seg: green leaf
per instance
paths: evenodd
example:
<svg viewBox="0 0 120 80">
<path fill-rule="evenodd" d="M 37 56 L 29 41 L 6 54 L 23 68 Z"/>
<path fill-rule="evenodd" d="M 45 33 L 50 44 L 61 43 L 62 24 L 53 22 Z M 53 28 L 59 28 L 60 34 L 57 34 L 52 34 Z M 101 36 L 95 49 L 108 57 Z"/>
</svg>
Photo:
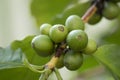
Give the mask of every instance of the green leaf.
<svg viewBox="0 0 120 80">
<path fill-rule="evenodd" d="M 20 48 L 16 49 L 17 50 L 12 50 L 10 46 L 9 46 L 5 48 L 0 48 L 0 80 L 37 80 L 40 74 L 35 73 L 26 68 L 24 68 L 25 66 L 23 64 L 23 60 L 25 57 L 23 53 Z"/>
<path fill-rule="evenodd" d="M 107 35 L 104 36 L 103 39 L 104 40 L 110 43 L 112 43 L 120 45 L 120 36 L 119 38 L 120 32 L 120 25 L 119 21 L 120 23 L 120 18 L 118 19 L 117 19 L 115 23 L 112 23 L 114 24 L 109 26 L 113 26 L 116 27 L 116 31 L 115 29 L 114 33 Z M 111 31 L 114 31 L 112 29 L 111 27 Z"/>
<path fill-rule="evenodd" d="M 45 58 L 38 56 L 31 46 L 31 40 L 36 36 L 34 35 L 30 36 L 27 36 L 25 39 L 21 40 L 17 40 L 13 41 L 9 47 L 5 48 L 5 50 L 2 48 L 0 48 L 0 73 L 1 77 L 0 75 L 0 80 L 10 80 L 8 79 L 13 80 L 38 80 L 38 79 L 40 75 L 40 74 L 33 72 L 24 66 L 23 63 L 24 56 L 22 55 L 25 55 L 29 62 L 33 64 L 39 65 L 43 65 L 47 63 L 49 61 L 50 57 L 45 57 Z M 3 60 L 5 64 L 3 65 L 1 64 L 1 60 L 3 63 Z M 11 62 L 12 63 L 7 63 L 7 61 Z M 4 51 L 4 56 L 3 54 Z"/>
<path fill-rule="evenodd" d="M 120 80 L 120 46 L 113 44 L 109 45 L 104 45 L 98 48 L 99 49 L 95 52 L 94 57 L 106 66 L 112 73 L 118 77 L 119 77 Z"/>
<path fill-rule="evenodd" d="M 5 48 L 0 48 L 0 69 L 14 68 L 19 67 L 23 67 L 24 65 L 23 64 L 23 60 L 25 57 L 22 52 L 21 49 L 18 49 L 14 51 L 9 47 Z"/>
<path fill-rule="evenodd" d="M 86 70 L 94 68 L 100 65 L 96 59 L 91 55 L 84 55 L 84 60 L 83 64 L 79 70 L 80 73 L 86 71 Z"/>
<path fill-rule="evenodd" d="M 40 75 L 41 74 L 35 73 L 33 72 L 28 69 L 23 67 L 21 67 L 17 68 L 7 69 L 0 70 L 0 80 L 38 80 L 38 79 Z"/>
</svg>

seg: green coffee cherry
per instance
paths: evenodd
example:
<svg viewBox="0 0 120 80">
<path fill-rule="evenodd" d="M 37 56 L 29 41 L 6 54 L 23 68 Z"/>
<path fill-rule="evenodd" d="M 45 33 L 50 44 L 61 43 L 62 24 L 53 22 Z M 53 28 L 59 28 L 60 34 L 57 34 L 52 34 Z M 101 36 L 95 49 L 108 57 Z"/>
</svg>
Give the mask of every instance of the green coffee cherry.
<svg viewBox="0 0 120 80">
<path fill-rule="evenodd" d="M 88 22 L 88 23 L 92 25 L 96 24 L 101 20 L 102 16 L 96 13 L 96 14 L 93 15 Z"/>
<path fill-rule="evenodd" d="M 42 34 L 49 35 L 49 31 L 52 26 L 50 24 L 46 23 L 45 23 L 41 25 L 40 28 L 40 33 Z"/>
<path fill-rule="evenodd" d="M 76 15 L 73 15 L 69 16 L 66 20 L 65 25 L 68 29 L 68 31 L 77 30 L 79 29 L 84 30 L 85 25 L 84 24 L 84 23 L 80 17 Z"/>
<path fill-rule="evenodd" d="M 83 58 L 82 54 L 78 53 L 79 52 L 74 52 L 71 50 L 67 52 L 64 57 L 64 63 L 65 67 L 69 70 L 73 70 L 71 71 L 79 69 L 81 66 L 83 62 Z"/>
<path fill-rule="evenodd" d="M 56 66 L 58 68 L 62 68 L 64 65 L 64 61 L 63 63 L 64 57 L 63 53 L 59 58 L 57 63 Z"/>
<path fill-rule="evenodd" d="M 52 54 L 54 50 L 52 49 L 54 49 L 54 45 L 50 38 L 46 35 L 41 35 L 34 37 L 31 44 L 32 44 L 33 49 L 37 52 L 37 54 L 43 57 L 46 57 Z"/>
<path fill-rule="evenodd" d="M 59 24 L 52 26 L 49 33 L 50 38 L 56 43 L 59 43 L 65 40 L 68 33 L 68 32 L 67 28 L 63 25 Z"/>
<path fill-rule="evenodd" d="M 84 49 L 87 45 L 88 41 L 88 37 L 86 33 L 84 31 L 80 30 L 74 30 L 70 32 L 67 37 L 66 41 L 68 45 L 72 50 L 76 51 L 80 51 Z"/>
<path fill-rule="evenodd" d="M 106 3 L 105 5 L 102 13 L 104 17 L 111 20 L 112 19 L 116 18 L 120 13 L 120 8 L 118 7 L 119 6 L 113 3 L 109 2 L 110 3 Z"/>
<path fill-rule="evenodd" d="M 86 47 L 83 51 L 84 54 L 93 54 L 97 49 L 97 44 L 94 40 L 90 39 L 89 38 L 88 43 Z"/>
</svg>

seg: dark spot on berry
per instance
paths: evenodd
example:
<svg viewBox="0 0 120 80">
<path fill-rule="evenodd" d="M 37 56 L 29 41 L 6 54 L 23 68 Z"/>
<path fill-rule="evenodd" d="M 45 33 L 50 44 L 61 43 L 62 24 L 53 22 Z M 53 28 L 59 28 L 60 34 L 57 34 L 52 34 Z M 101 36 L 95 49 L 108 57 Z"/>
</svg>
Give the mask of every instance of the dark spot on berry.
<svg viewBox="0 0 120 80">
<path fill-rule="evenodd" d="M 79 34 L 77 37 L 78 40 L 81 40 L 82 38 L 81 34 L 80 36 Z"/>
<path fill-rule="evenodd" d="M 64 31 L 64 27 L 63 26 L 59 26 L 58 29 L 63 32 Z"/>
</svg>

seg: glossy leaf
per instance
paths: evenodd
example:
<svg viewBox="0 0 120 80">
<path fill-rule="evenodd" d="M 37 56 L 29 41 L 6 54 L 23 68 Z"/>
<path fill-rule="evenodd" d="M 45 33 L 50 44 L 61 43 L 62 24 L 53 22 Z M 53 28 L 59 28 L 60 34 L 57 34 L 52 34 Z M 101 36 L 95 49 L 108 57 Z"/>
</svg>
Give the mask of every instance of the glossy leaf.
<svg viewBox="0 0 120 80">
<path fill-rule="evenodd" d="M 43 65 L 48 62 L 48 61 L 50 57 L 44 58 L 41 57 L 37 55 L 35 51 L 32 49 L 31 45 L 31 41 L 34 36 L 33 34 L 33 36 L 29 36 L 22 40 L 17 40 L 11 43 L 11 45 L 4 50 L 3 48 L 0 48 L 0 69 L 3 69 L 1 70 L 0 71 L 0 80 L 9 80 L 7 79 L 14 80 L 25 80 L 23 79 L 27 80 L 25 79 L 30 80 L 36 80 L 38 79 L 40 74 L 30 71 L 27 67 L 26 69 L 25 66 L 23 64 L 24 55 L 25 55 L 30 63 L 38 65 Z M 5 62 L 4 63 L 4 64 L 1 63 Z M 11 68 L 13 69 L 10 69 Z"/>
<path fill-rule="evenodd" d="M 96 59 L 91 55 L 84 55 L 84 60 L 83 64 L 79 70 L 80 73 L 85 71 L 89 69 L 91 69 L 100 65 Z"/>
<path fill-rule="evenodd" d="M 23 67 L 24 65 L 23 64 L 23 60 L 25 57 L 22 52 L 21 49 L 18 49 L 14 51 L 9 47 L 5 48 L 0 48 L 0 69 L 14 68 L 19 67 Z"/>
<path fill-rule="evenodd" d="M 40 75 L 41 74 L 35 73 L 33 72 L 28 69 L 23 67 L 21 67 L 17 68 L 7 69 L 0 70 L 0 80 L 38 80 L 38 79 Z"/>
<path fill-rule="evenodd" d="M 99 61 L 105 65 L 113 74 L 119 77 L 120 80 L 120 61 L 119 63 L 120 59 L 120 46 L 113 44 L 110 45 L 104 45 L 98 48 L 99 49 L 95 52 L 94 57 Z"/>
<path fill-rule="evenodd" d="M 112 34 L 107 35 L 103 37 L 103 40 L 107 41 L 107 42 L 116 44 L 120 45 L 120 36 L 119 38 L 120 32 L 120 25 L 119 21 L 120 23 L 120 18 L 118 18 L 114 24 L 111 26 L 114 26 L 116 29 L 113 34 L 113 31 Z M 112 27 L 111 30 L 112 32 Z"/>
<path fill-rule="evenodd" d="M 23 54 L 23 53 L 20 48 L 16 49 L 15 51 L 13 50 L 9 47 L 5 48 L 0 48 L 0 80 L 27 80 L 25 79 L 32 80 L 37 80 L 40 74 L 37 74 L 33 72 L 26 68 L 25 67 L 23 64 L 23 60 L 25 57 Z"/>
</svg>

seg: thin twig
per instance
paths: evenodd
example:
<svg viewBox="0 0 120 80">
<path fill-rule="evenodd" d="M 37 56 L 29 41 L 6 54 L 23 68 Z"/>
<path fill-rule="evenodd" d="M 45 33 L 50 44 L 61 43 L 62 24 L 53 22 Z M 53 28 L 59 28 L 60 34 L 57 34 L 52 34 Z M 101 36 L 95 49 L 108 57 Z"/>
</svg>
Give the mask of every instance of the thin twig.
<svg viewBox="0 0 120 80">
<path fill-rule="evenodd" d="M 94 3 L 86 12 L 83 16 L 82 19 L 84 22 L 84 23 L 88 22 L 88 21 L 93 15 L 97 10 L 96 4 L 98 3 Z"/>
<path fill-rule="evenodd" d="M 54 68 L 54 71 L 58 80 L 63 80 L 57 68 Z"/>
<path fill-rule="evenodd" d="M 24 65 L 32 71 L 34 72 L 41 73 L 45 72 L 45 70 L 44 69 L 40 71 L 35 68 L 36 67 L 31 66 L 31 65 L 26 58 L 24 61 Z M 41 66 L 41 68 L 42 68 L 42 67 Z"/>
<path fill-rule="evenodd" d="M 52 72 L 52 70 L 50 69 L 45 69 L 47 70 L 43 73 L 41 75 L 39 79 L 40 80 L 47 80 L 49 76 Z"/>
</svg>

